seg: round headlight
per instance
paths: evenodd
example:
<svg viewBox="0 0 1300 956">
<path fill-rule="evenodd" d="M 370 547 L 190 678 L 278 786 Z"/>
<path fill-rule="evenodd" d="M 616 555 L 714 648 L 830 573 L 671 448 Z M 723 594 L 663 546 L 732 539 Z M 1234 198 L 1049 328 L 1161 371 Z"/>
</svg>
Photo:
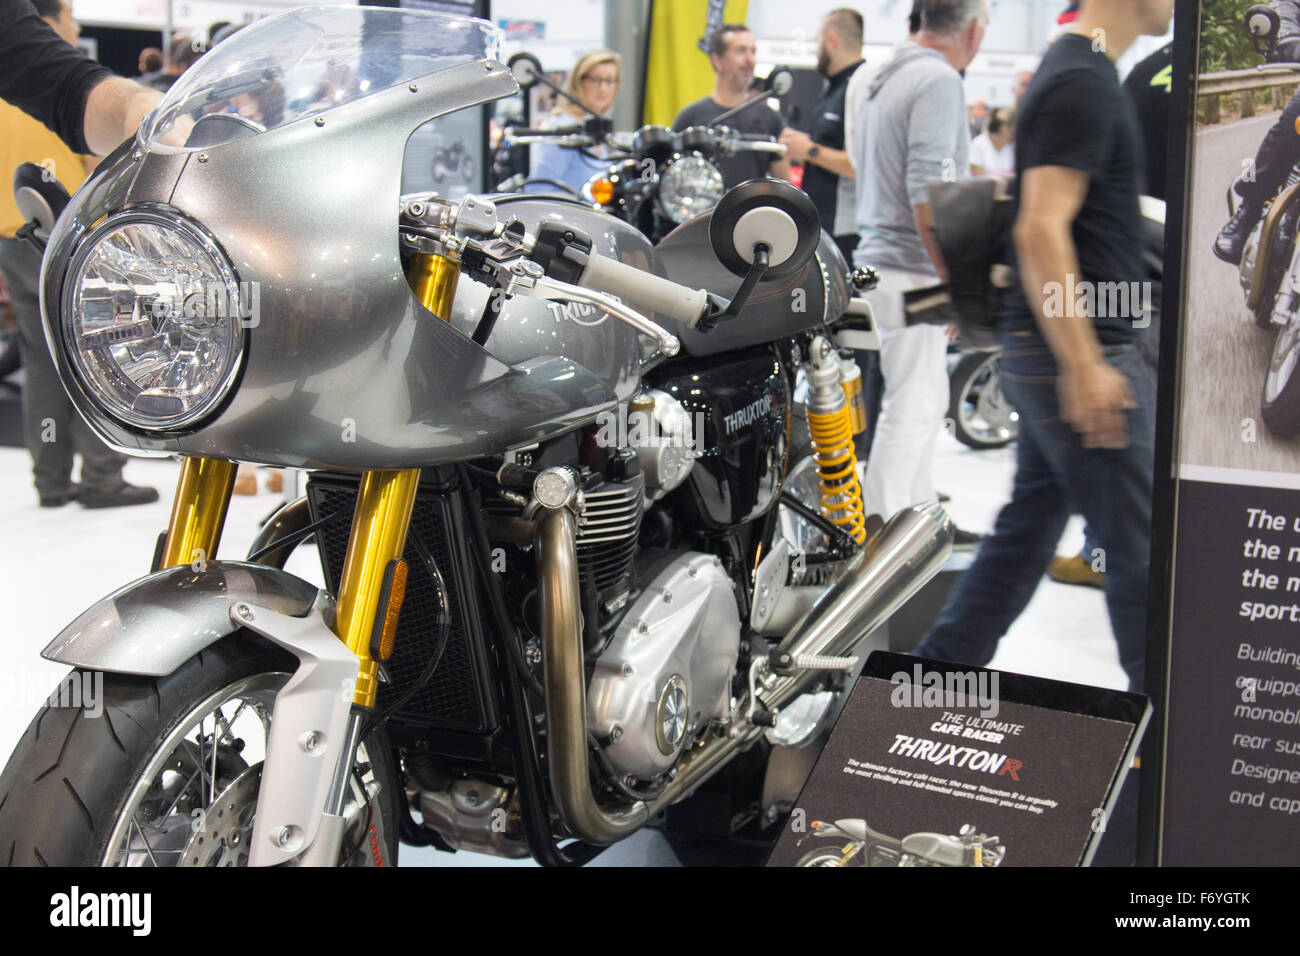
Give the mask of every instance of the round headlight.
<svg viewBox="0 0 1300 956">
<path fill-rule="evenodd" d="M 107 413 L 127 426 L 150 430 L 173 429 L 191 424 L 213 409 L 227 394 L 236 377 L 244 347 L 244 326 L 250 324 L 233 268 L 214 241 L 193 224 L 173 213 L 133 210 L 110 217 L 89 233 L 72 259 L 63 292 L 62 338 L 72 365 L 90 397 Z"/>
<path fill-rule="evenodd" d="M 725 191 L 722 174 L 712 162 L 698 155 L 690 155 L 680 158 L 668 166 L 660 178 L 659 202 L 662 212 L 675 223 L 680 224 L 693 216 L 713 208 L 722 197 Z"/>
</svg>

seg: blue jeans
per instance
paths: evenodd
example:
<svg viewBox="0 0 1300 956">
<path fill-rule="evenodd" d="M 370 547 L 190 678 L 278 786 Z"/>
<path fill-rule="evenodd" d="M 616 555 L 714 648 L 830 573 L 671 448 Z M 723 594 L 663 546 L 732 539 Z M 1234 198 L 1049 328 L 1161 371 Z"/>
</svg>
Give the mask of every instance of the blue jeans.
<svg viewBox="0 0 1300 956">
<path fill-rule="evenodd" d="M 1016 472 L 1011 501 L 1000 511 L 993 534 L 982 542 L 972 565 L 964 574 L 932 629 L 915 650 L 916 655 L 977 665 L 988 664 L 1000 639 L 1030 601 L 1072 511 L 1082 514 L 1105 557 L 1105 596 L 1121 663 L 1134 692 L 1143 688 L 1154 442 L 1155 382 L 1153 371 L 1134 345 L 1106 347 L 1106 361 L 1127 377 L 1138 407 L 1126 413 L 1129 443 L 1125 449 L 1085 449 L 1078 434 L 1060 418 L 1056 385 L 1057 368 L 1049 350 L 1036 334 L 1004 335 L 999 363 L 1001 388 L 1020 414 Z"/>
</svg>

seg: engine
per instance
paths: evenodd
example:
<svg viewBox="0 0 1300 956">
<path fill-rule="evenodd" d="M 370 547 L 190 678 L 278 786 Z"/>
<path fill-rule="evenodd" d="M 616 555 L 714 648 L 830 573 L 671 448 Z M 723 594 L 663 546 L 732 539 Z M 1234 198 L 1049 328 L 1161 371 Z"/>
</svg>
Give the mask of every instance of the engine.
<svg viewBox="0 0 1300 956">
<path fill-rule="evenodd" d="M 670 769 L 691 737 L 711 720 L 726 717 L 730 703 L 730 679 L 739 655 L 740 621 L 731 580 L 716 557 L 696 551 L 671 555 L 647 583 L 617 627 L 614 636 L 597 658 L 587 697 L 589 731 L 608 743 L 605 750 L 613 766 L 624 776 L 645 780 Z"/>
</svg>

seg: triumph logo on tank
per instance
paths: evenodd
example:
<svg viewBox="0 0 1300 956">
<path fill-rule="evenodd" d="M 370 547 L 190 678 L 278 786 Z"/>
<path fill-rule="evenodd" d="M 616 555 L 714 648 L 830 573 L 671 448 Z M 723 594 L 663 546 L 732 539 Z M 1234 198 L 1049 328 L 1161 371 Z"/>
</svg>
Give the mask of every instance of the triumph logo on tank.
<svg viewBox="0 0 1300 956">
<path fill-rule="evenodd" d="M 546 306 L 555 320 L 567 319 L 577 324 L 588 327 L 593 327 L 602 324 L 608 317 L 608 313 L 601 309 L 588 303 L 547 301 Z M 612 300 L 624 301 L 618 297 L 607 293 Z"/>
<path fill-rule="evenodd" d="M 768 395 L 734 412 L 724 416 L 724 426 L 726 434 L 730 435 L 741 428 L 748 427 L 768 414 L 775 404 L 773 397 Z"/>
<path fill-rule="evenodd" d="M 148 936 L 151 931 L 151 893 L 82 893 L 77 885 L 73 885 L 69 893 L 56 893 L 51 898 L 50 926 L 65 928 L 131 928 L 134 936 Z"/>
</svg>

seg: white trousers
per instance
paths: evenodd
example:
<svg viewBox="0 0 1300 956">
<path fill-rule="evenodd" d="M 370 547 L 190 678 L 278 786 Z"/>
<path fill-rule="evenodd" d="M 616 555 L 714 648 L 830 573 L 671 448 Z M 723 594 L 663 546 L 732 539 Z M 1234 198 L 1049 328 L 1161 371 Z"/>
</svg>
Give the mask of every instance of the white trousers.
<svg viewBox="0 0 1300 956">
<path fill-rule="evenodd" d="M 904 326 L 903 292 L 936 284 L 939 280 L 927 275 L 880 268 L 881 283 L 868 295 L 881 336 L 880 361 L 884 384 L 882 406 L 866 470 L 863 487 L 865 512 L 888 518 L 907 507 L 936 499 L 931 473 L 934 448 L 948 407 L 949 389 L 946 360 L 947 336 L 943 327 L 930 325 Z"/>
</svg>

